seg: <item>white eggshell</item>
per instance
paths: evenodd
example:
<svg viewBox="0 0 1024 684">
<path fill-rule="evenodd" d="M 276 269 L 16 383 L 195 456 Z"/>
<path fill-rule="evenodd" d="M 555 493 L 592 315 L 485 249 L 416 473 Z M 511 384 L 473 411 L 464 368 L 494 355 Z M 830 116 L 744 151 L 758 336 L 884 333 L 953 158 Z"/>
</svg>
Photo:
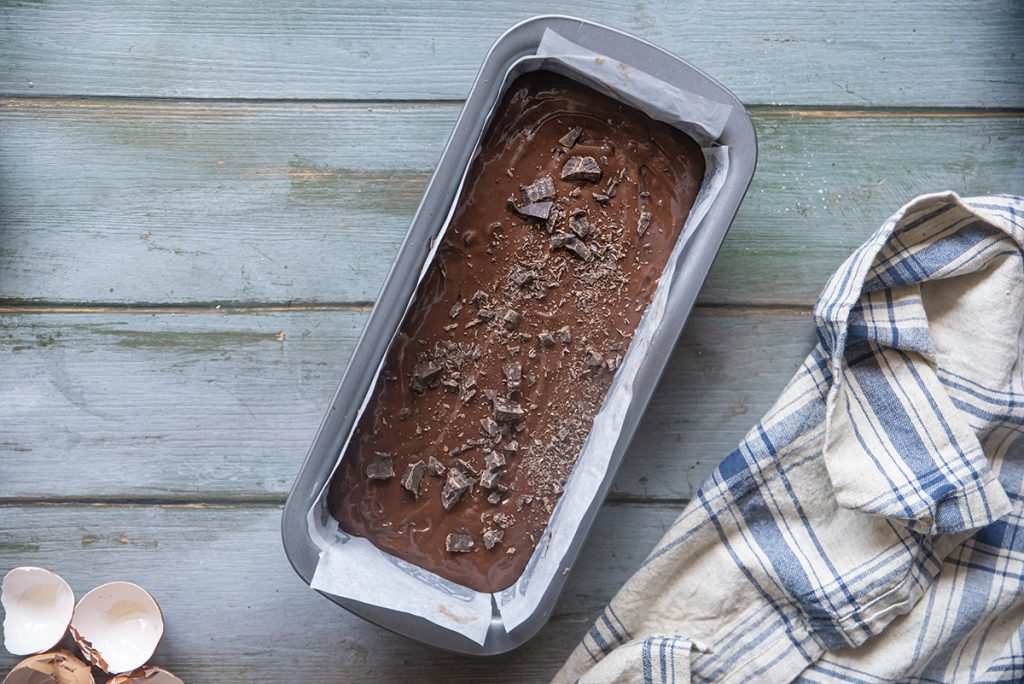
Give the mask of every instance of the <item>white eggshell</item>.
<svg viewBox="0 0 1024 684">
<path fill-rule="evenodd" d="M 14 655 L 27 655 L 47 651 L 59 643 L 66 633 L 74 611 L 74 595 L 68 584 L 59 576 L 47 570 L 36 567 L 18 567 L 7 573 L 3 580 L 0 597 L 5 613 L 3 625 L 5 648 Z"/>
<path fill-rule="evenodd" d="M 158 605 L 151 595 L 138 585 L 126 582 L 113 582 L 99 586 L 83 596 L 75 608 L 71 624 L 72 633 L 79 647 L 90 662 L 108 673 L 118 674 L 131 671 L 144 665 L 152 656 L 163 634 L 164 626 L 162 614 Z"/>
</svg>

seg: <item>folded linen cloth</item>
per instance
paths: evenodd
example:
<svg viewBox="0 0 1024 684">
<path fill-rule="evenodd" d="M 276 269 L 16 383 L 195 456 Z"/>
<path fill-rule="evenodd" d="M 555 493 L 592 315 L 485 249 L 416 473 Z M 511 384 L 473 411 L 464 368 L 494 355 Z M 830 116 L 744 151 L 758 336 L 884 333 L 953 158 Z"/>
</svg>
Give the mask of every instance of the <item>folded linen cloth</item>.
<svg viewBox="0 0 1024 684">
<path fill-rule="evenodd" d="M 965 199 L 946 193 L 922 196 L 903 207 L 840 267 L 813 309 L 818 342 L 774 406 L 713 473 L 633 577 L 622 587 L 556 677 L 555 682 L 748 682 L 1024 681 L 1024 352 L 1024 197 L 998 196 Z"/>
</svg>

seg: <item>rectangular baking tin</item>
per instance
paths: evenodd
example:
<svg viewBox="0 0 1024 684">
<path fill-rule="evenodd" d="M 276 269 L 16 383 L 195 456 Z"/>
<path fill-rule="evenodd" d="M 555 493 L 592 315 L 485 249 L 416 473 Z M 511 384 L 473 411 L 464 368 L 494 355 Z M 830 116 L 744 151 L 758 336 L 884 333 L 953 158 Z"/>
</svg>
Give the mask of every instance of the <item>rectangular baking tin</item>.
<svg viewBox="0 0 1024 684">
<path fill-rule="evenodd" d="M 319 550 L 310 537 L 307 514 L 331 475 L 342 448 L 354 426 L 361 403 L 370 390 L 376 370 L 388 348 L 379 341 L 392 339 L 414 294 L 433 239 L 457 198 L 460 178 L 471 161 L 507 73 L 520 58 L 535 54 L 546 28 L 573 42 L 628 64 L 681 89 L 733 107 L 718 142 L 729 147 L 729 167 L 723 188 L 686 246 L 669 289 L 666 310 L 636 377 L 630 404 L 606 474 L 580 524 L 562 564 L 571 569 L 600 508 L 717 253 L 752 178 L 756 163 L 757 145 L 753 126 L 741 102 L 721 84 L 681 59 L 645 41 L 606 26 L 566 16 L 538 16 L 514 26 L 498 39 L 487 55 L 350 360 L 344 376 L 286 501 L 281 531 L 287 557 L 300 577 L 309 585 L 317 566 Z M 557 573 L 534 615 L 508 633 L 494 605 L 491 624 L 483 645 L 417 616 L 326 594 L 327 598 L 369 621 L 404 636 L 451 651 L 475 655 L 495 655 L 515 649 L 533 637 L 548 620 L 568 577 Z"/>
</svg>

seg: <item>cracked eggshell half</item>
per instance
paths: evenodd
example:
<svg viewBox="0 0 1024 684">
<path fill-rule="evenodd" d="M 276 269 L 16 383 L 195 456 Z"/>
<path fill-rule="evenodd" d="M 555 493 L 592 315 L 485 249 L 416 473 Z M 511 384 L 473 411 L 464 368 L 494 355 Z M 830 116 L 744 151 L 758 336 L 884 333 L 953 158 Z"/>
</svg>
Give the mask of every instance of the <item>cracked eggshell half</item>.
<svg viewBox="0 0 1024 684">
<path fill-rule="evenodd" d="M 57 645 L 65 635 L 72 618 L 74 607 L 74 595 L 68 584 L 58 575 L 42 568 L 26 566 L 13 569 L 4 576 L 0 597 L 5 613 L 3 625 L 5 647 L 12 655 L 27 655 L 46 651 Z"/>
<path fill-rule="evenodd" d="M 146 666 L 129 673 L 119 675 L 110 680 L 107 684 L 184 684 L 183 680 L 169 672 L 158 667 L 152 666 Z"/>
<path fill-rule="evenodd" d="M 160 608 L 152 596 L 140 586 L 127 582 L 112 582 L 95 588 L 82 597 L 75 608 L 71 624 L 71 632 L 78 646 L 89 661 L 106 672 L 114 674 L 126 673 L 141 667 L 151 658 L 163 634 L 164 622 Z"/>
<path fill-rule="evenodd" d="M 18 663 L 10 672 L 4 680 L 4 684 L 96 684 L 91 671 L 91 666 L 66 651 L 56 651 L 49 653 L 41 654 L 32 656 Z"/>
</svg>

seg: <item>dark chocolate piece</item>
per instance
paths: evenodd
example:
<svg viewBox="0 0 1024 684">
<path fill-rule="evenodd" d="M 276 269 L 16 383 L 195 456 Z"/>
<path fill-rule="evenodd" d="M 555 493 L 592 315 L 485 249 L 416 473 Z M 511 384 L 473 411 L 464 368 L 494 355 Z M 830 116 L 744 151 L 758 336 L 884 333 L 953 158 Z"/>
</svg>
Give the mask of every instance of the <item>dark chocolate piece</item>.
<svg viewBox="0 0 1024 684">
<path fill-rule="evenodd" d="M 555 344 L 555 340 L 553 335 L 549 331 L 545 330 L 538 333 L 538 338 L 545 347 L 550 347 Z"/>
<path fill-rule="evenodd" d="M 466 474 L 470 476 L 475 477 L 479 476 L 479 472 L 472 464 L 465 460 L 460 458 L 456 458 L 455 462 Z"/>
<path fill-rule="evenodd" d="M 425 361 L 417 364 L 410 380 L 410 387 L 416 392 L 421 393 L 432 387 L 436 386 L 439 382 L 442 369 L 432 361 Z"/>
<path fill-rule="evenodd" d="M 520 319 L 519 313 L 512 309 L 508 309 L 502 317 L 502 321 L 507 329 L 513 330 L 518 323 Z"/>
<path fill-rule="evenodd" d="M 486 434 L 491 437 L 494 437 L 498 435 L 500 431 L 497 422 L 489 416 L 486 416 L 480 420 L 481 426 Z"/>
<path fill-rule="evenodd" d="M 451 553 L 464 553 L 472 551 L 475 545 L 475 541 L 472 535 L 464 527 L 459 530 L 448 534 L 446 538 L 446 550 Z"/>
<path fill-rule="evenodd" d="M 652 214 L 647 211 L 643 211 L 640 216 L 637 229 L 638 235 L 643 236 L 647 231 L 650 225 L 652 218 Z"/>
<path fill-rule="evenodd" d="M 527 205 L 547 200 L 552 200 L 555 196 L 555 190 L 552 178 L 548 175 L 538 179 L 531 184 L 524 187 L 521 191 L 521 195 L 523 204 Z"/>
<path fill-rule="evenodd" d="M 568 344 L 571 342 L 572 338 L 569 326 L 564 326 L 555 332 L 556 335 L 560 341 L 564 344 Z"/>
<path fill-rule="evenodd" d="M 484 547 L 489 550 L 502 541 L 504 534 L 505 533 L 501 530 L 486 529 L 483 534 Z"/>
<path fill-rule="evenodd" d="M 462 470 L 455 468 L 448 468 L 446 481 L 441 493 L 441 502 L 445 510 L 451 510 L 464 494 L 473 485 L 473 480 L 466 475 Z"/>
<path fill-rule="evenodd" d="M 493 401 L 494 407 L 494 417 L 500 422 L 512 422 L 520 419 L 526 414 L 523 408 L 519 404 L 500 397 L 495 397 Z"/>
<path fill-rule="evenodd" d="M 518 362 L 511 362 L 503 365 L 503 373 L 509 390 L 517 390 L 520 388 L 522 379 L 522 365 Z"/>
<path fill-rule="evenodd" d="M 430 476 L 443 477 L 447 469 L 437 458 L 432 455 L 427 460 L 426 471 Z"/>
<path fill-rule="evenodd" d="M 485 454 L 485 468 L 489 470 L 496 470 L 505 466 L 506 464 L 506 459 L 500 452 L 492 451 Z"/>
<path fill-rule="evenodd" d="M 577 181 L 596 182 L 602 177 L 602 172 L 595 159 L 590 156 L 572 156 L 563 166 L 560 173 L 561 180 Z"/>
<path fill-rule="evenodd" d="M 367 478 L 373 480 L 387 480 L 393 478 L 395 475 L 393 467 L 393 459 L 391 453 L 377 452 L 374 457 L 365 470 Z"/>
<path fill-rule="evenodd" d="M 610 199 L 609 195 L 605 194 L 598 193 L 594 193 L 592 196 L 595 202 L 599 204 L 606 205 L 609 203 Z"/>
<path fill-rule="evenodd" d="M 502 499 L 502 495 L 498 492 L 493 492 L 488 495 L 487 499 L 490 504 L 496 505 L 500 503 Z"/>
<path fill-rule="evenodd" d="M 401 480 L 401 486 L 418 498 L 422 478 L 426 468 L 424 461 L 420 460 L 415 463 L 407 465 L 403 473 Z"/>
<path fill-rule="evenodd" d="M 509 207 L 517 214 L 525 218 L 546 219 L 550 216 L 553 203 L 549 201 L 536 202 L 522 206 L 516 205 L 510 198 Z"/>
<path fill-rule="evenodd" d="M 581 137 L 583 130 L 581 126 L 576 126 L 559 139 L 559 143 L 566 148 L 571 148 L 575 146 Z"/>
<path fill-rule="evenodd" d="M 585 238 L 591 233 L 591 227 L 588 221 L 587 212 L 582 209 L 577 209 L 571 212 L 569 222 L 570 229 L 580 238 Z"/>
<path fill-rule="evenodd" d="M 485 470 L 480 479 L 480 486 L 487 489 L 496 489 L 500 475 L 496 470 Z"/>
</svg>

